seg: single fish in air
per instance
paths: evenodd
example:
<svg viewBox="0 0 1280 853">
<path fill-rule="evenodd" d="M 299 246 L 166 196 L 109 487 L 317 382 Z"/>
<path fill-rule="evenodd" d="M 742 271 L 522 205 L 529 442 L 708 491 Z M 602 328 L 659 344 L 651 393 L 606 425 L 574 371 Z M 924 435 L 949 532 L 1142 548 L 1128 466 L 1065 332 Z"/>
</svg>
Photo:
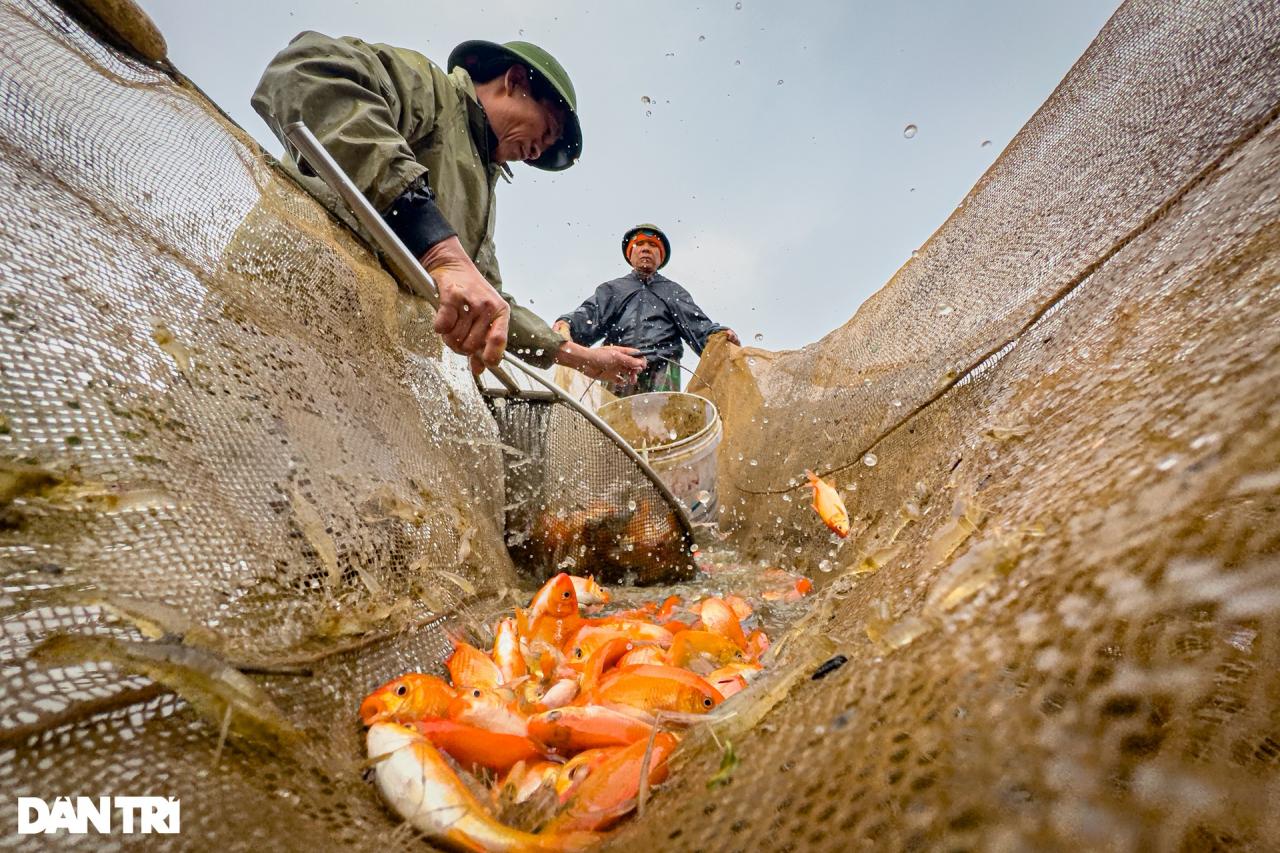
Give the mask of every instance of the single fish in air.
<svg viewBox="0 0 1280 853">
<path fill-rule="evenodd" d="M 813 499 L 812 506 L 829 529 L 842 538 L 847 537 L 850 529 L 849 515 L 836 489 L 815 475 L 812 471 L 806 470 L 806 475 L 813 490 Z"/>
</svg>

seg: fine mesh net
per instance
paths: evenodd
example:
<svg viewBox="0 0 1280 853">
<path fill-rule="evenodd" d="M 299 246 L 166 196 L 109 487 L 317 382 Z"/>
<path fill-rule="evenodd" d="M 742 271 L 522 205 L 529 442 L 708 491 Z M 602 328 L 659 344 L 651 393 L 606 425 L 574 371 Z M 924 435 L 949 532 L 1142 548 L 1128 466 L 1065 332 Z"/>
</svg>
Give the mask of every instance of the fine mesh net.
<svg viewBox="0 0 1280 853">
<path fill-rule="evenodd" d="M 548 400 L 495 396 L 488 398 L 508 454 L 505 482 L 507 543 L 518 563 L 544 579 L 561 570 L 593 573 L 601 582 L 650 584 L 687 580 L 696 574 L 691 536 L 667 499 L 625 453 L 589 421 L 568 406 Z"/>
<path fill-rule="evenodd" d="M 1269 2 L 1127 2 L 949 221 L 849 323 L 802 351 L 777 353 L 712 344 L 700 369 L 725 422 L 719 479 L 722 524 L 743 552 L 811 572 L 820 587 L 811 612 L 777 646 L 771 674 L 721 720 L 685 741 L 670 781 L 610 843 L 620 850 L 1029 849 L 1269 850 L 1280 830 L 1280 225 L 1280 8 Z M 0 246 L 0 662 L 0 787 L 11 795 L 152 794 L 182 798 L 182 844 L 205 847 L 418 848 L 362 780 L 356 703 L 375 682 L 438 662 L 452 628 L 484 621 L 517 581 L 502 541 L 504 446 L 528 451 L 499 431 L 465 373 L 442 355 L 425 310 L 191 88 L 102 46 L 45 2 L 0 2 Z M 30 656 L 34 644 L 67 629 L 96 638 L 95 651 L 144 671 L 139 647 L 165 650 L 147 665 L 184 698 L 114 664 Z M 808 466 L 840 487 L 853 519 L 849 540 L 832 542 L 794 484 Z M 249 672 L 270 738 L 245 730 L 241 705 L 220 750 L 218 701 L 233 678 L 221 667 Z M 835 653 L 848 662 L 816 681 L 809 673 Z M 738 762 L 711 788 L 729 738 Z M 541 459 L 580 452 L 571 439 Z"/>
</svg>

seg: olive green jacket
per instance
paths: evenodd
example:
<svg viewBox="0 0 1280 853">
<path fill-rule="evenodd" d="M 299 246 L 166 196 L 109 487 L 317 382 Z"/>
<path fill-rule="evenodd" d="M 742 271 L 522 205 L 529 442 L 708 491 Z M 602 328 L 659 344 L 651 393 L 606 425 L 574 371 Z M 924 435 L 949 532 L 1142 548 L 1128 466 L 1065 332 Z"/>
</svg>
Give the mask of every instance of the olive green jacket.
<svg viewBox="0 0 1280 853">
<path fill-rule="evenodd" d="M 379 212 L 385 213 L 401 193 L 425 175 L 437 204 L 481 274 L 501 292 L 501 280 L 493 238 L 496 218 L 495 188 L 500 175 L 511 176 L 505 165 L 489 162 L 489 126 L 469 75 L 461 67 L 448 74 L 419 53 L 382 44 L 369 44 L 354 38 L 333 38 L 314 32 L 303 32 L 268 65 L 253 96 L 252 105 L 283 143 L 283 128 L 302 119 Z M 508 349 L 537 366 L 549 367 L 562 340 L 542 319 L 504 294 L 511 307 Z M 343 203 L 319 178 L 302 175 L 291 155 L 284 165 L 316 198 L 368 240 Z"/>
</svg>

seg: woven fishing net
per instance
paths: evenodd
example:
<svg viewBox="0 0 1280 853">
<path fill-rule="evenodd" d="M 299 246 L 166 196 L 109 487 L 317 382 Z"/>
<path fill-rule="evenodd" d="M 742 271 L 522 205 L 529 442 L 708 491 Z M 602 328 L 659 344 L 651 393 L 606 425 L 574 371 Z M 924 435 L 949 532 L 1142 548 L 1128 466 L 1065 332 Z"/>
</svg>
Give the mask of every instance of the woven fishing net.
<svg viewBox="0 0 1280 853">
<path fill-rule="evenodd" d="M 1280 823 L 1280 183 L 1280 7 L 1241 3 L 1128 2 L 935 237 L 849 323 L 799 352 L 709 349 L 702 367 L 726 424 L 720 473 L 721 523 L 742 553 L 810 572 L 820 586 L 811 611 L 781 642 L 769 676 L 722 719 L 686 740 L 671 780 L 611 842 L 617 849 L 1275 849 Z M 362 780 L 356 702 L 374 683 L 439 661 L 449 629 L 482 622 L 518 581 L 503 545 L 503 439 L 470 379 L 441 353 L 422 304 L 401 294 L 371 257 L 183 80 L 108 48 L 44 0 L 0 2 L 0 408 L 0 662 L 0 787 L 11 796 L 150 794 L 181 797 L 183 847 L 418 848 Z M 795 485 L 807 466 L 841 488 L 854 523 L 848 541 L 832 541 Z M 70 630 L 134 665 L 30 655 L 38 642 Z M 217 715 L 233 673 L 247 672 L 263 715 Z M 816 681 L 810 673 L 837 653 L 848 662 Z M 146 671 L 138 648 L 166 650 Z"/>
</svg>

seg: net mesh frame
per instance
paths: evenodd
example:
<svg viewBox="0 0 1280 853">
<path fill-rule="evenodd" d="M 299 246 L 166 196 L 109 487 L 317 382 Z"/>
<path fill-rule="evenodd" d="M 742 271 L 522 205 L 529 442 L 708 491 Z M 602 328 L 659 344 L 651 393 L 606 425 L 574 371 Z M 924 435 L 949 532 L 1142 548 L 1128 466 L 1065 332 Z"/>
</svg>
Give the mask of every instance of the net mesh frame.
<svg viewBox="0 0 1280 853">
<path fill-rule="evenodd" d="M 802 351 L 776 353 L 711 344 L 700 369 L 725 422 L 719 476 L 722 522 L 742 551 L 812 573 L 819 586 L 812 612 L 780 643 L 770 673 L 716 730 L 738 757 L 726 784 L 709 787 L 723 754 L 705 730 L 687 739 L 671 779 L 609 843 L 615 849 L 710 850 L 984 849 L 1269 850 L 1280 830 L 1280 394 L 1280 6 L 1260 0 L 1213 4 L 1129 0 L 937 234 L 851 321 Z M 361 773 L 357 700 L 373 683 L 439 661 L 451 632 L 484 623 L 518 583 L 502 542 L 502 436 L 464 372 L 442 354 L 422 306 L 399 293 L 364 249 L 268 165 L 260 150 L 190 87 L 102 46 L 44 0 L 0 2 L 0 182 L 13 189 L 0 200 L 0 460 L 11 470 L 46 472 L 1 515 L 0 787 L 16 796 L 112 792 L 182 797 L 183 843 L 228 847 L 421 848 L 382 807 Z M 254 676 L 288 718 L 311 734 L 300 747 L 274 753 L 232 737 L 218 753 L 218 728 L 181 700 L 107 664 L 49 668 L 26 657 L 35 642 L 64 629 L 140 641 L 140 629 L 82 591 L 84 585 L 115 604 L 143 598 L 169 605 L 213 633 L 220 656 L 261 667 L 307 666 L 312 674 Z M 842 545 L 820 529 L 793 478 L 806 466 L 829 475 L 849 503 L 854 531 Z M 849 661 L 817 681 L 809 675 L 834 652 Z"/>
</svg>

